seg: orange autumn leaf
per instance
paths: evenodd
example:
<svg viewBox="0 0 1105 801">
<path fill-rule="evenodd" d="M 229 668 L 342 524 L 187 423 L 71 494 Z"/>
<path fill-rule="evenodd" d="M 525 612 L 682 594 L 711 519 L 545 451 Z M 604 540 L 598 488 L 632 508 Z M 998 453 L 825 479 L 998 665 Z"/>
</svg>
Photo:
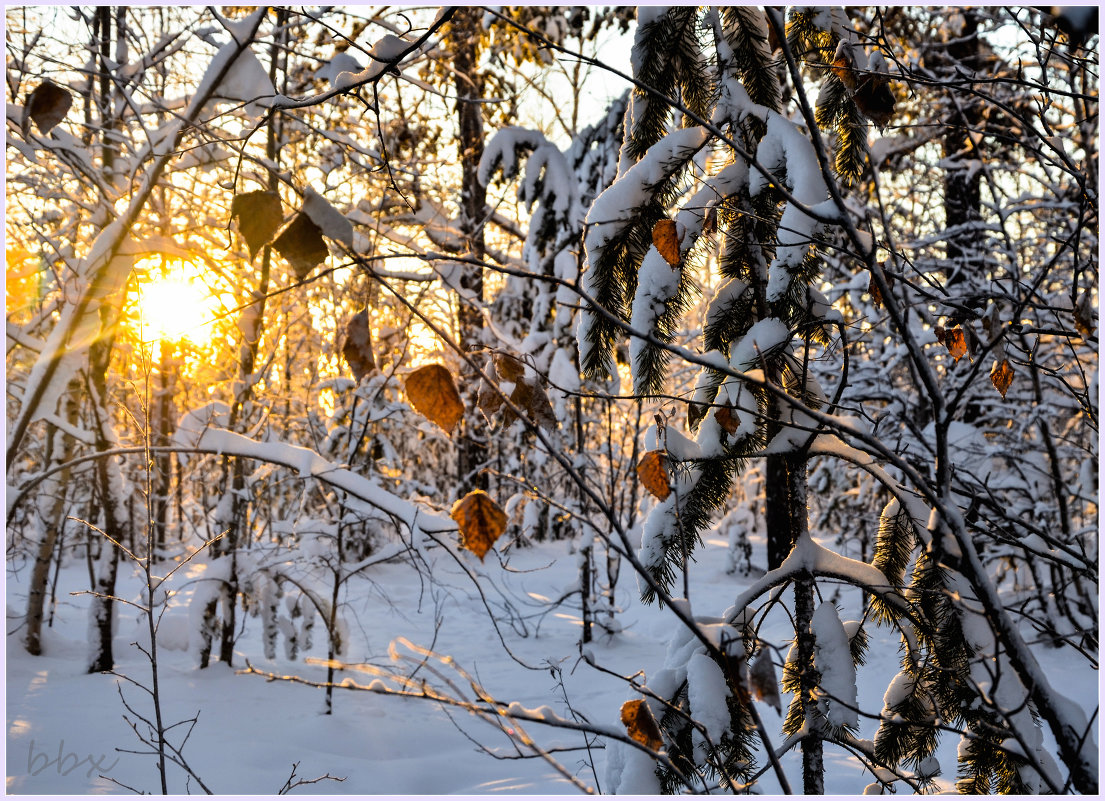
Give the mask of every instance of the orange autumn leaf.
<svg viewBox="0 0 1105 801">
<path fill-rule="evenodd" d="M 623 704 L 620 711 L 620 718 L 630 737 L 653 751 L 659 751 L 663 746 L 663 739 L 659 728 L 645 700 L 638 699 L 627 701 Z"/>
<path fill-rule="evenodd" d="M 879 287 L 875 279 L 874 273 L 872 271 L 869 282 L 868 293 L 872 300 L 872 304 L 877 308 L 881 308 L 883 304 L 883 298 Z"/>
<path fill-rule="evenodd" d="M 854 91 L 856 85 L 856 81 L 851 55 L 839 54 L 830 65 L 830 70 L 850 91 Z"/>
<path fill-rule="evenodd" d="M 491 497 L 481 490 L 475 490 L 456 502 L 451 511 L 451 516 L 457 523 L 460 534 L 460 547 L 472 552 L 482 561 L 493 544 L 505 531 L 507 519 L 505 513 Z"/>
<path fill-rule="evenodd" d="M 968 352 L 965 335 L 962 329 L 958 327 L 945 331 L 944 343 L 950 355 L 952 355 L 957 363 Z"/>
<path fill-rule="evenodd" d="M 675 221 L 667 219 L 662 219 L 655 224 L 652 231 L 652 237 L 653 243 L 659 253 L 671 267 L 677 267 L 680 262 L 679 243 Z"/>
<path fill-rule="evenodd" d="M 995 362 L 990 375 L 992 383 L 1004 399 L 1007 391 L 1011 385 L 1015 374 L 1007 358 L 1003 358 L 1000 362 Z"/>
<path fill-rule="evenodd" d="M 418 412 L 450 434 L 464 414 L 464 407 L 453 379 L 447 368 L 439 364 L 431 364 L 415 370 L 406 377 L 405 386 L 408 398 Z"/>
<path fill-rule="evenodd" d="M 656 450 L 645 453 L 638 463 L 637 470 L 640 481 L 649 492 L 660 500 L 665 500 L 671 493 L 670 480 L 666 466 L 667 454 L 663 451 Z"/>
<path fill-rule="evenodd" d="M 731 435 L 735 434 L 740 425 L 740 421 L 732 406 L 725 406 L 718 409 L 715 415 L 718 423 L 727 433 Z"/>
</svg>

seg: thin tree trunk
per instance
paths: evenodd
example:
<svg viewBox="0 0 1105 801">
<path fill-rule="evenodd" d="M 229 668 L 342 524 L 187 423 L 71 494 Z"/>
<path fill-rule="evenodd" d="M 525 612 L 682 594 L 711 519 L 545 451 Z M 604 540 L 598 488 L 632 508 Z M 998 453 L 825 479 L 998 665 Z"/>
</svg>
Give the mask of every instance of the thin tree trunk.
<svg viewBox="0 0 1105 801">
<path fill-rule="evenodd" d="M 99 306 L 100 336 L 89 348 L 88 386 L 94 420 L 95 449 L 103 454 L 118 445 L 108 406 L 109 399 L 108 374 L 120 310 L 108 299 Z M 113 647 L 115 586 L 119 560 L 119 547 L 109 542 L 101 553 L 90 611 L 90 631 L 93 637 L 88 673 L 110 671 L 114 666 Z M 111 8 L 101 7 L 96 11 L 100 16 L 100 86 L 103 174 L 108 185 L 113 184 L 116 147 L 114 135 L 117 124 L 113 116 L 115 94 L 109 70 L 108 58 L 111 40 Z M 118 462 L 108 457 L 96 460 L 95 474 L 101 500 L 103 532 L 117 543 L 126 542 L 124 477 Z M 115 14 L 117 49 L 120 56 L 124 45 L 126 8 L 116 8 Z"/>
<path fill-rule="evenodd" d="M 175 412 L 173 402 L 173 395 L 176 377 L 175 364 L 175 345 L 169 341 L 161 341 L 155 409 L 156 445 L 171 446 L 175 423 Z M 165 452 L 156 454 L 153 473 L 154 485 L 153 512 L 154 533 L 153 546 L 155 553 L 162 551 L 167 545 L 169 516 L 172 492 L 172 453 Z"/>
<path fill-rule="evenodd" d="M 765 496 L 765 526 L 767 534 L 767 570 L 774 570 L 780 566 L 793 547 L 794 538 L 791 526 L 791 505 L 786 458 L 780 454 L 766 457 L 764 488 Z"/>
<path fill-rule="evenodd" d="M 580 550 L 580 580 L 582 631 L 581 642 L 585 644 L 592 642 L 592 634 L 594 610 L 594 600 L 592 596 L 593 581 L 592 577 L 593 565 L 593 551 L 594 539 L 588 545 Z"/>
<path fill-rule="evenodd" d="M 31 576 L 25 614 L 25 631 L 23 642 L 27 652 L 35 656 L 42 654 L 41 633 L 48 579 L 57 539 L 63 520 L 66 492 L 70 479 L 70 471 L 64 467 L 55 477 L 44 482 L 40 492 L 41 500 L 38 511 L 41 536 Z M 71 438 L 50 425 L 51 463 L 64 465 L 71 457 Z M 77 422 L 77 392 L 71 386 L 65 397 L 65 417 L 71 425 Z M 48 508 L 43 509 L 46 499 L 50 499 Z"/>
<path fill-rule="evenodd" d="M 453 63 L 457 96 L 458 146 L 461 169 L 460 228 L 470 257 L 480 261 L 485 255 L 484 224 L 486 213 L 486 189 L 478 179 L 478 166 L 484 150 L 484 135 L 481 103 L 484 85 L 478 62 L 482 11 L 474 6 L 457 9 L 452 21 Z M 462 492 L 489 488 L 488 474 L 480 472 L 488 457 L 488 445 L 478 418 L 476 398 L 478 383 L 468 367 L 463 370 L 467 410 L 459 442 L 458 469 Z M 460 287 L 466 298 L 458 298 L 458 330 L 460 346 L 468 354 L 484 347 L 482 306 L 484 298 L 483 269 L 474 265 L 464 265 L 460 277 Z"/>
<path fill-rule="evenodd" d="M 232 664 L 237 624 L 236 617 L 239 588 L 237 553 L 243 535 L 247 533 L 245 525 L 249 504 L 243 500 L 245 481 L 243 459 L 236 458 L 226 464 L 224 492 L 231 494 L 229 519 L 225 522 L 225 536 L 214 545 L 212 552 L 215 557 L 230 560 L 223 594 L 223 617 L 219 628 L 220 638 L 219 658 L 228 666 Z M 241 389 L 235 398 L 230 411 L 228 426 L 233 431 L 243 416 L 249 413 L 255 383 L 254 372 L 261 338 L 263 333 L 266 302 L 270 284 L 272 249 L 268 244 L 263 248 L 259 285 L 253 296 L 253 307 L 243 312 L 243 343 L 240 350 L 239 381 Z M 288 12 L 284 9 L 277 9 L 276 24 L 281 31 L 274 39 L 270 52 L 269 76 L 274 86 L 280 69 L 281 47 L 286 34 L 282 30 Z M 267 131 L 266 154 L 270 162 L 278 164 L 278 121 L 281 116 L 277 113 L 270 118 Z M 214 602 L 205 606 L 203 632 L 215 631 L 216 625 L 209 617 L 215 614 Z M 268 191 L 278 191 L 279 184 L 275 173 L 269 172 Z M 201 654 L 201 668 L 207 667 L 210 650 L 205 642 Z"/>
</svg>

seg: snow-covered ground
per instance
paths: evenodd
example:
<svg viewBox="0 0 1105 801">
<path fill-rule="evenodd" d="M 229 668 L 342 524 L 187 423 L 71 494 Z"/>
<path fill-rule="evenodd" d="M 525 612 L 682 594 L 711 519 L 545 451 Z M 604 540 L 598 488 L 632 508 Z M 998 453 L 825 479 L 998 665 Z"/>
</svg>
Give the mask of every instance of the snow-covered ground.
<svg viewBox="0 0 1105 801">
<path fill-rule="evenodd" d="M 298 761 L 298 778 L 345 777 L 297 788 L 298 793 L 421 794 L 550 794 L 579 792 L 569 781 L 541 759 L 522 759 L 503 732 L 462 710 L 443 711 L 436 703 L 336 689 L 333 715 L 323 715 L 323 690 L 239 673 L 219 663 L 200 671 L 188 651 L 188 600 L 194 586 L 182 575 L 159 637 L 165 722 L 199 718 L 183 752 L 197 775 L 216 793 L 277 794 Z M 524 667 L 505 653 L 478 592 L 452 556 L 439 549 L 430 551 L 432 576 L 399 562 L 375 566 L 351 585 L 345 616 L 353 642 L 346 660 L 390 667 L 389 644 L 399 636 L 449 656 L 496 698 L 571 716 L 567 705 L 600 726 L 617 727 L 620 704 L 631 697 L 623 681 L 592 668 L 580 659 L 578 600 L 551 605 L 576 583 L 578 559 L 564 542 L 508 551 L 505 568 L 493 553 L 482 566 L 470 553 L 459 556 L 470 570 L 482 575 L 483 595 L 508 646 Z M 143 691 L 112 675 L 85 675 L 88 596 L 68 593 L 89 589 L 83 559 L 61 571 L 54 625 L 45 632 L 46 655 L 32 658 L 21 648 L 19 631 L 29 569 L 7 572 L 7 790 L 11 793 L 85 794 L 121 792 L 109 779 L 151 793 L 159 790 L 155 757 L 118 752 L 143 749 L 125 720 L 117 685 L 137 711 L 150 715 L 151 703 Z M 653 675 L 662 664 L 674 622 L 669 612 L 641 605 L 627 568 L 618 587 L 624 631 L 612 639 L 600 634 L 591 648 L 598 662 L 616 673 Z M 719 615 L 751 580 L 725 574 L 725 541 L 709 539 L 692 571 L 691 602 L 695 615 Z M 605 751 L 586 748 L 583 735 L 529 723 L 524 729 L 584 784 L 604 790 Z M 878 713 L 886 687 L 898 669 L 897 643 L 890 630 L 874 630 L 866 664 L 858 670 L 858 700 L 862 710 Z M 260 670 L 315 679 L 326 676 L 322 666 L 263 657 L 260 618 L 247 618 L 236 649 L 235 669 L 249 661 Z M 1066 659 L 1061 651 L 1039 651 L 1042 664 L 1067 696 L 1093 709 L 1098 680 L 1082 659 Z M 135 612 L 120 610 L 116 643 L 117 672 L 148 684 L 148 663 L 132 643 L 141 637 Z M 826 748 L 826 791 L 859 794 L 872 779 L 847 753 Z M 953 785 L 958 736 L 944 734 L 938 755 L 945 789 Z M 120 572 L 120 595 L 140 599 L 140 579 L 123 566 Z M 781 742 L 779 714 L 761 702 L 759 709 L 775 743 Z M 855 615 L 856 592 L 848 589 L 838 599 L 843 620 Z M 800 787 L 800 756 L 792 752 L 782 760 L 792 782 Z M 174 767 L 169 792 L 199 791 Z M 770 616 L 767 631 L 783 646 L 786 620 Z M 318 625 L 311 657 L 325 657 L 325 639 Z M 761 793 L 779 792 L 770 771 L 760 782 Z M 373 677 L 350 670 L 338 675 L 367 685 Z M 861 716 L 861 736 L 870 737 L 878 724 Z M 824 599 L 833 599 L 834 586 L 820 583 Z M 497 759 L 477 747 L 476 741 L 502 758 Z"/>
</svg>

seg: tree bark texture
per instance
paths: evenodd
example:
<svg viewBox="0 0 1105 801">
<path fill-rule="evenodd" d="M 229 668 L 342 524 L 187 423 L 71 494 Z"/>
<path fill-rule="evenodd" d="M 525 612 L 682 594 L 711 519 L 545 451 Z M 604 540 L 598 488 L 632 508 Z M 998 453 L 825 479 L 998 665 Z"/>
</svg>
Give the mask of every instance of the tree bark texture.
<svg viewBox="0 0 1105 801">
<path fill-rule="evenodd" d="M 484 92 L 484 79 L 478 63 L 482 11 L 474 6 L 457 9 L 452 21 L 454 83 L 457 95 L 458 146 L 461 168 L 460 229 L 465 241 L 468 256 L 479 261 L 485 256 L 484 224 L 486 217 L 486 189 L 478 180 L 478 166 L 484 151 L 484 134 L 481 102 Z M 488 459 L 488 444 L 478 417 L 477 391 L 479 382 L 471 369 L 464 367 L 463 374 L 466 413 L 459 442 L 458 469 L 462 494 L 477 488 L 486 490 L 489 484 L 487 474 L 479 472 Z M 458 298 L 458 331 L 460 348 L 467 354 L 484 347 L 482 307 L 484 296 L 484 280 L 481 266 L 467 264 L 462 266 L 459 283 L 464 297 Z"/>
</svg>

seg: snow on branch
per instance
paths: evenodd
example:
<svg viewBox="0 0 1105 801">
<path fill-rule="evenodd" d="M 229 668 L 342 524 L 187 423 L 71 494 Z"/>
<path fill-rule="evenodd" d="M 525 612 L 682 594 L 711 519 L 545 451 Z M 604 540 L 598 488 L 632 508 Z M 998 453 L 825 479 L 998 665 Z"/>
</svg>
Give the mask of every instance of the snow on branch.
<svg viewBox="0 0 1105 801">
<path fill-rule="evenodd" d="M 316 478 L 342 490 L 397 519 L 413 532 L 438 532 L 455 530 L 457 525 L 444 516 L 393 495 L 374 481 L 329 461 L 311 449 L 276 441 L 259 442 L 226 429 L 208 428 L 199 437 L 195 447 L 201 450 L 211 450 L 219 454 L 250 458 L 281 465 L 296 470 L 302 478 Z"/>
</svg>

